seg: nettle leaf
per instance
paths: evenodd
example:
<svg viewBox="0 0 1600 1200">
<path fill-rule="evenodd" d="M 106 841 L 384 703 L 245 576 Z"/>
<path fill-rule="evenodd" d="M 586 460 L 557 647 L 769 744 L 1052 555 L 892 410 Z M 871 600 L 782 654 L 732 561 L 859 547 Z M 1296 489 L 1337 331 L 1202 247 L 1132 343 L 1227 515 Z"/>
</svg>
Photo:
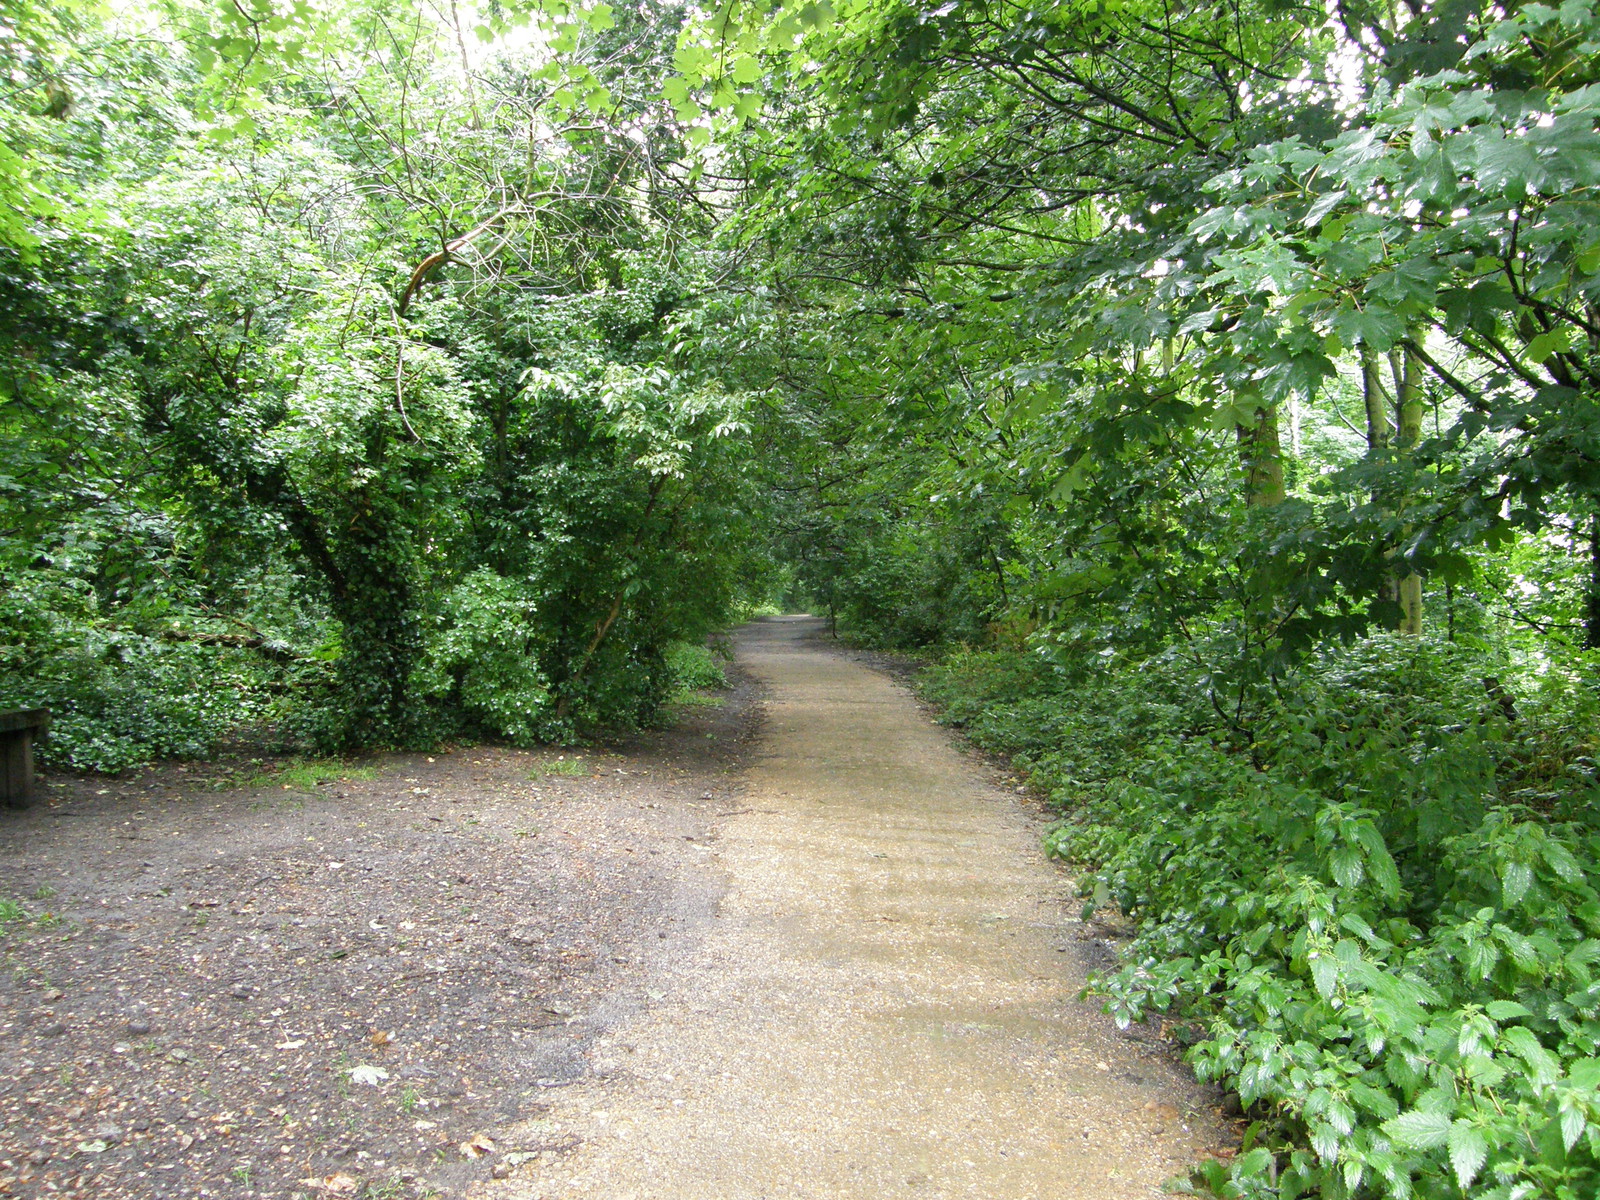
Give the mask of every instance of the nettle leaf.
<svg viewBox="0 0 1600 1200">
<path fill-rule="evenodd" d="M 1581 1137 L 1587 1123 L 1583 1112 L 1568 1101 L 1563 1101 L 1559 1118 L 1564 1148 L 1570 1152 Z"/>
<path fill-rule="evenodd" d="M 1502 881 L 1503 901 L 1508 906 L 1515 906 L 1525 897 L 1533 884 L 1534 878 L 1532 870 L 1527 864 L 1513 861 L 1506 864 L 1503 870 Z"/>
<path fill-rule="evenodd" d="M 1528 1017 L 1533 1015 L 1532 1011 L 1525 1006 L 1517 1002 L 1508 1000 L 1497 1000 L 1489 1002 L 1484 1009 L 1492 1019 L 1502 1022 L 1519 1018 Z"/>
<path fill-rule="evenodd" d="M 1331 1000 L 1335 994 L 1339 977 L 1339 967 L 1336 959 L 1326 954 L 1319 954 L 1309 959 L 1308 963 L 1316 989 L 1323 1000 Z"/>
<path fill-rule="evenodd" d="M 1504 1031 L 1502 1039 L 1528 1067 L 1531 1076 L 1540 1086 L 1547 1086 L 1555 1082 L 1560 1076 L 1559 1064 L 1555 1056 L 1546 1050 L 1531 1031 L 1521 1026 L 1515 1026 Z"/>
<path fill-rule="evenodd" d="M 1383 1124 L 1382 1129 L 1395 1143 L 1407 1149 L 1420 1150 L 1430 1149 L 1443 1145 L 1450 1136 L 1452 1128 L 1451 1120 L 1446 1114 L 1412 1111 L 1400 1115 Z"/>
<path fill-rule="evenodd" d="M 1451 1163 L 1460 1186 L 1464 1189 L 1469 1187 L 1483 1167 L 1487 1157 L 1487 1144 L 1484 1134 L 1467 1120 L 1457 1120 L 1450 1127 L 1448 1138 L 1448 1149 Z"/>
<path fill-rule="evenodd" d="M 1349 846 L 1339 846 L 1332 850 L 1329 857 L 1330 871 L 1336 883 L 1344 887 L 1355 887 L 1365 878 L 1365 869 L 1361 853 L 1357 848 Z"/>
<path fill-rule="evenodd" d="M 1353 834 L 1367 855 L 1366 867 L 1386 897 L 1392 900 L 1398 897 L 1400 890 L 1400 879 L 1397 867 L 1378 828 L 1369 821 L 1363 820 L 1356 823 Z"/>
</svg>

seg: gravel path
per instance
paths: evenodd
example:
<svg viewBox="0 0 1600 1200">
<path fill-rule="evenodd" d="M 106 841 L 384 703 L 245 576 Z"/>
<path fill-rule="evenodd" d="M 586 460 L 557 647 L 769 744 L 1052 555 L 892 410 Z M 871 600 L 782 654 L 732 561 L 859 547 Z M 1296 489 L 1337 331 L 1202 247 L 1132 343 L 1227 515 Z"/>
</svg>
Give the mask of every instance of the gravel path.
<svg viewBox="0 0 1600 1200">
<path fill-rule="evenodd" d="M 709 1200 L 988 1197 L 998 1200 L 1104 1200 L 1157 1196 L 1162 1182 L 1200 1155 L 1226 1150 L 1225 1123 L 1162 1043 L 1120 1035 L 1092 1006 L 1076 1001 L 1090 951 L 1065 876 L 1038 853 L 1038 825 L 1013 795 L 961 754 L 890 679 L 816 644 L 817 621 L 784 618 L 755 623 L 737 635 L 738 658 L 769 690 L 767 721 L 740 801 L 713 845 L 727 888 L 704 940 L 683 957 L 662 962 L 645 1005 L 595 1040 L 596 1073 L 552 1096 L 550 1110 L 521 1139 L 556 1130 L 582 1141 L 572 1155 L 529 1163 L 471 1194 L 529 1200 Z"/>
</svg>

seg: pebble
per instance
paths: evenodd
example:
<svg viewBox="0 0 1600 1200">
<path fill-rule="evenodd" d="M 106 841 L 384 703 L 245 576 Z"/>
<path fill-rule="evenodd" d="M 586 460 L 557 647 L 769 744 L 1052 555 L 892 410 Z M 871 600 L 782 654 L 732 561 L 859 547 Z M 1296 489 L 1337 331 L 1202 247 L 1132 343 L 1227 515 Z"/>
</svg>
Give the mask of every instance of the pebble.
<svg viewBox="0 0 1600 1200">
<path fill-rule="evenodd" d="M 129 1021 L 126 1027 L 128 1034 L 137 1036 L 150 1034 L 152 1027 L 149 1022 L 141 1020 Z"/>
<path fill-rule="evenodd" d="M 236 983 L 230 989 L 230 994 L 233 998 L 241 1000 L 246 1000 L 250 998 L 254 995 L 254 989 L 243 983 Z"/>
<path fill-rule="evenodd" d="M 95 1132 L 98 1139 L 113 1144 L 120 1142 L 123 1136 L 123 1131 L 121 1127 L 113 1123 L 108 1122 L 98 1126 Z"/>
<path fill-rule="evenodd" d="M 67 1031 L 67 1025 L 57 1022 L 46 1026 L 41 1029 L 41 1035 L 47 1037 L 58 1037 L 64 1035 Z"/>
</svg>

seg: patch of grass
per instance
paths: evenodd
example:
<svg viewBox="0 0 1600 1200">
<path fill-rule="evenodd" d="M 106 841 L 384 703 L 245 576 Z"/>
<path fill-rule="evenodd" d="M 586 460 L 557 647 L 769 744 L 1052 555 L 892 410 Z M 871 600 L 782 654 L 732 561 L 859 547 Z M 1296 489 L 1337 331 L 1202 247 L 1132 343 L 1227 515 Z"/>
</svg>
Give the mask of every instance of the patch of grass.
<svg viewBox="0 0 1600 1200">
<path fill-rule="evenodd" d="M 704 708 L 713 709 L 722 707 L 726 702 L 726 698 L 710 691 L 679 689 L 669 696 L 669 703 L 694 708 Z"/>
<path fill-rule="evenodd" d="M 527 772 L 527 778 L 535 780 L 547 776 L 572 777 L 586 777 L 592 774 L 590 767 L 580 759 L 562 756 L 552 760 L 542 760 Z"/>
<path fill-rule="evenodd" d="M 15 899 L 7 897 L 0 897 L 0 927 L 27 920 L 31 914 Z"/>
<path fill-rule="evenodd" d="M 291 791 L 312 791 L 321 784 L 338 781 L 371 780 L 377 778 L 375 767 L 355 765 L 338 759 L 307 759 L 295 758 L 260 773 L 237 775 L 227 782 L 227 787 L 249 789 L 274 787 Z"/>
</svg>

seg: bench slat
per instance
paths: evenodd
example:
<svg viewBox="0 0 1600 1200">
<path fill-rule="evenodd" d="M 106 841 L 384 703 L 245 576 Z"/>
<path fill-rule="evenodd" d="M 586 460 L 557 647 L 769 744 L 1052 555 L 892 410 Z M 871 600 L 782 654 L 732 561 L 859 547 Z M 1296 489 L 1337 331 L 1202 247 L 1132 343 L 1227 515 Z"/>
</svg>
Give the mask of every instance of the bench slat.
<svg viewBox="0 0 1600 1200">
<path fill-rule="evenodd" d="M 50 721 L 50 714 L 48 709 L 34 709 L 32 710 L 15 710 L 0 712 L 0 733 L 19 732 L 25 730 L 41 733 L 48 728 Z"/>
</svg>

